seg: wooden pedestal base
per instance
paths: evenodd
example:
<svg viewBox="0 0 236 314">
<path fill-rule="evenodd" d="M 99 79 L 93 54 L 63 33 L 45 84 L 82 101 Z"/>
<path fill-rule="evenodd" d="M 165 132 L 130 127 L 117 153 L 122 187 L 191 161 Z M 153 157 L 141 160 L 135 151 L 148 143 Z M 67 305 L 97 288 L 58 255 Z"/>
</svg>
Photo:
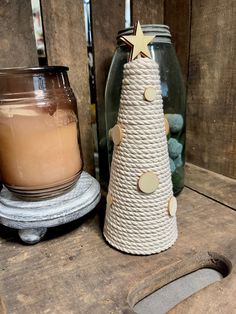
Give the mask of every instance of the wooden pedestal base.
<svg viewBox="0 0 236 314">
<path fill-rule="evenodd" d="M 18 199 L 4 187 L 0 194 L 0 223 L 6 226 L 19 230 L 19 235 L 22 241 L 29 244 L 34 244 L 40 241 L 46 233 L 48 227 L 51 227 L 63 224 L 77 219 L 83 216 L 95 208 L 99 201 L 101 196 L 99 183 L 91 176 L 87 173 L 83 172 L 75 187 L 69 192 L 63 195 L 47 200 L 28 202 Z"/>
</svg>

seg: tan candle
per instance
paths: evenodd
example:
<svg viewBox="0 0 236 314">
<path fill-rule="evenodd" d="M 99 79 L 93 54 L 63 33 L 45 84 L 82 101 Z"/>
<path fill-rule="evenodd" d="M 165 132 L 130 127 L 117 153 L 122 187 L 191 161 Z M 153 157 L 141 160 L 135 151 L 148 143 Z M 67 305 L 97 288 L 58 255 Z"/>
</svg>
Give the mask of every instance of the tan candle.
<svg viewBox="0 0 236 314">
<path fill-rule="evenodd" d="M 0 164 L 1 174 L 3 182 L 11 186 L 26 187 L 43 187 L 62 183 L 73 176 L 81 170 L 82 166 L 81 156 L 78 143 L 77 134 L 76 117 L 73 111 L 69 109 L 62 109 L 56 110 L 52 116 L 46 111 L 44 112 L 32 106 L 31 109 L 24 110 L 18 109 L 8 106 L 2 106 L 0 113 Z"/>
</svg>

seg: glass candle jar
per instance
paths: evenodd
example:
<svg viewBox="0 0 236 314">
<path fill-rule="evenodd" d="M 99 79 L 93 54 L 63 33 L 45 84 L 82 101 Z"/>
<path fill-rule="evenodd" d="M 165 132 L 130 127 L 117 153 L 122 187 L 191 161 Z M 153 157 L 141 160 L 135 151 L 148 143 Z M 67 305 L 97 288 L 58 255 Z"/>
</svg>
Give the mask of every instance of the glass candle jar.
<svg viewBox="0 0 236 314">
<path fill-rule="evenodd" d="M 21 198 L 32 199 L 36 200 L 62 194 L 73 186 L 79 177 L 82 170 L 82 165 L 77 126 L 77 110 L 76 101 L 67 76 L 68 67 L 60 66 L 52 66 L 37 68 L 18 68 L 0 69 L 0 173 L 3 184 L 11 191 Z"/>
<path fill-rule="evenodd" d="M 175 50 L 171 43 L 171 35 L 169 31 L 169 27 L 165 25 L 143 25 L 142 28 L 144 34 L 157 36 L 148 46 L 152 57 L 159 65 L 164 112 L 169 125 L 169 132 L 167 136 L 171 171 L 174 193 L 177 194 L 181 191 L 184 185 L 184 168 L 185 158 L 184 154 L 185 140 L 185 112 L 186 108 L 185 99 L 185 90 L 179 64 L 175 52 Z M 105 115 L 108 153 L 109 167 L 111 163 L 113 145 L 109 135 L 109 131 L 116 123 L 118 113 L 120 98 L 124 64 L 128 61 L 130 50 L 120 39 L 121 36 L 133 34 L 133 26 L 119 32 L 117 38 L 117 48 L 111 64 L 108 76 L 105 93 Z"/>
</svg>

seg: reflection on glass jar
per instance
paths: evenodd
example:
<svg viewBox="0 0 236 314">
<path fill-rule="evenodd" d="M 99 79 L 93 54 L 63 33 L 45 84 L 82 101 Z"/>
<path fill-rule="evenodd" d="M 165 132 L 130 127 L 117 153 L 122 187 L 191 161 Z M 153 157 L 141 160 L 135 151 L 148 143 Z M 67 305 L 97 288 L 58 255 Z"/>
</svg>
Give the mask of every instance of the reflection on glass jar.
<svg viewBox="0 0 236 314">
<path fill-rule="evenodd" d="M 156 36 L 149 46 L 152 58 L 159 63 L 162 94 L 165 116 L 169 126 L 169 134 L 167 134 L 170 163 L 174 193 L 177 194 L 181 191 L 184 185 L 184 168 L 185 158 L 184 154 L 185 142 L 185 111 L 186 107 L 185 100 L 185 90 L 179 65 L 174 48 L 171 43 L 171 37 L 168 26 L 162 25 L 143 25 L 142 29 L 145 34 Z M 108 154 L 109 166 L 112 158 L 113 145 L 109 135 L 109 131 L 116 123 L 118 113 L 123 73 L 123 66 L 128 60 L 130 49 L 120 41 L 120 36 L 129 35 L 133 33 L 133 27 L 131 27 L 119 32 L 117 38 L 118 45 L 111 64 L 107 81 L 105 95 L 105 111 L 106 127 Z"/>
<path fill-rule="evenodd" d="M 82 160 L 78 141 L 76 100 L 70 87 L 67 75 L 67 67 L 56 67 L 0 69 L 0 165 L 1 179 L 3 183 L 7 188 L 20 197 L 28 199 L 38 199 L 50 197 L 61 194 L 71 188 L 76 182 L 82 170 Z"/>
</svg>

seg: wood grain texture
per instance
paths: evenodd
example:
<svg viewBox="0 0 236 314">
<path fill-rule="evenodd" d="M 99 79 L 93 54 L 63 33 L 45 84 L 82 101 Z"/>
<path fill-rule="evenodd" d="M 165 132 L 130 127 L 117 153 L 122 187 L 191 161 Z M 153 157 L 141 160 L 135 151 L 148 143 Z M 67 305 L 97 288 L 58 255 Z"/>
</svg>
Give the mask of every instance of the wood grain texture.
<svg viewBox="0 0 236 314">
<path fill-rule="evenodd" d="M 178 217 L 179 237 L 175 245 L 170 249 L 160 254 L 148 256 L 135 256 L 122 253 L 112 248 L 104 242 L 101 230 L 102 221 L 96 211 L 85 218 L 66 227 L 48 231 L 47 240 L 30 247 L 16 243 L 16 232 L 0 226 L 0 245 L 1 249 L 0 262 L 1 267 L 0 276 L 0 290 L 10 314 L 59 313 L 79 313 L 88 314 L 121 313 L 133 313 L 132 306 L 144 297 L 169 282 L 184 275 L 200 268 L 209 267 L 219 270 L 226 278 L 207 287 L 193 295 L 173 309 L 171 313 L 205 313 L 207 307 L 207 313 L 234 313 L 236 309 L 235 297 L 236 289 L 236 212 L 192 190 L 185 188 L 178 198 Z"/>
<path fill-rule="evenodd" d="M 84 164 L 84 169 L 90 173 L 94 173 L 93 144 L 91 122 L 89 87 L 88 68 L 87 47 L 86 45 L 83 6 L 83 1 L 76 1 L 70 0 L 66 1 L 60 0 L 42 0 L 41 2 L 46 45 L 47 56 L 49 65 L 65 65 L 69 66 L 69 77 L 70 83 L 76 97 L 79 117 L 79 125 L 82 149 Z"/>
<path fill-rule="evenodd" d="M 164 0 L 131 0 L 131 20 L 132 25 L 138 21 L 142 24 L 163 24 L 164 18 Z"/>
<path fill-rule="evenodd" d="M 3 301 L 1 297 L 0 298 L 0 314 L 7 314 L 7 310 Z"/>
<path fill-rule="evenodd" d="M 108 162 L 106 138 L 105 119 L 105 110 L 104 97 L 106 81 L 112 58 L 116 48 L 116 37 L 119 30 L 124 29 L 125 21 L 125 0 L 118 0 L 114 1 L 106 0 L 91 0 L 92 29 L 93 43 L 94 61 L 95 71 L 96 93 L 97 117 L 98 126 L 99 148 L 99 161 L 101 182 L 103 180 L 108 182 L 109 178 Z"/>
<path fill-rule="evenodd" d="M 192 163 L 207 169 L 235 179 L 236 177 L 236 117 L 235 94 L 235 62 L 236 38 L 235 34 L 236 28 L 236 2 L 232 0 L 225 1 L 213 0 L 192 0 L 192 9 L 191 38 L 187 104 L 188 102 L 187 119 L 187 160 Z"/>
<path fill-rule="evenodd" d="M 37 66 L 38 64 L 38 59 L 37 55 L 35 38 L 33 28 L 33 22 L 31 5 L 30 1 L 26 0 L 19 1 L 17 0 L 0 0 L 0 47 L 0 68 L 6 67 Z"/>
<path fill-rule="evenodd" d="M 190 41 L 191 17 L 191 0 L 165 0 L 164 5 L 165 3 L 164 10 L 164 23 L 170 27 L 170 31 L 172 36 L 172 42 L 175 48 L 178 60 L 179 60 L 182 73 L 185 84 L 186 85 L 188 74 L 189 50 Z"/>
<path fill-rule="evenodd" d="M 185 185 L 190 188 L 225 205 L 230 207 L 236 211 L 236 180 L 232 179 L 210 171 L 199 167 L 189 163 L 186 163 L 185 170 L 186 174 L 185 179 Z"/>
</svg>

